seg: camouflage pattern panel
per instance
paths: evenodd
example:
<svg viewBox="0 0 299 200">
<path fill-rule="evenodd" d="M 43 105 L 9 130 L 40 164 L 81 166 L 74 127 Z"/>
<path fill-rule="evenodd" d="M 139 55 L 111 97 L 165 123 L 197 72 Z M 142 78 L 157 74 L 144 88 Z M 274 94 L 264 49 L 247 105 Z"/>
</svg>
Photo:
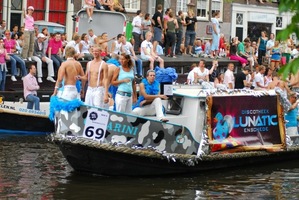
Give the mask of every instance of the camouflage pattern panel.
<svg viewBox="0 0 299 200">
<path fill-rule="evenodd" d="M 132 147 L 148 148 L 152 147 L 161 152 L 184 154 L 196 155 L 200 144 L 194 140 L 188 128 L 179 125 L 168 123 L 163 123 L 159 121 L 135 116 L 117 112 L 106 110 L 109 114 L 109 117 L 105 135 L 104 143 L 112 143 L 123 144 Z M 61 134 L 65 136 L 72 136 L 83 137 L 83 132 L 88 114 L 88 109 L 86 106 L 82 106 L 72 112 L 64 112 L 66 111 L 57 112 L 55 118 L 56 134 Z"/>
</svg>

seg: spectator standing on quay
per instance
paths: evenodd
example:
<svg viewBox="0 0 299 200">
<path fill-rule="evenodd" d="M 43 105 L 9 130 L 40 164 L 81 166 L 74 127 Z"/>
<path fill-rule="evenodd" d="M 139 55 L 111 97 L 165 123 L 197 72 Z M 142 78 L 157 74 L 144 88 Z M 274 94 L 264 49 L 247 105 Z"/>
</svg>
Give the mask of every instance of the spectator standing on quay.
<svg viewBox="0 0 299 200">
<path fill-rule="evenodd" d="M 162 18 L 163 20 L 162 12 L 162 8 L 163 8 L 161 4 L 158 4 L 157 6 L 157 10 L 155 14 L 153 15 L 152 20 L 154 28 L 153 48 L 153 50 L 156 54 L 157 50 L 157 47 L 159 43 L 162 39 L 163 29 L 163 25 Z"/>
<path fill-rule="evenodd" d="M 172 12 L 169 12 L 168 15 L 169 16 L 166 23 L 165 24 L 164 28 L 166 31 L 166 40 L 165 51 L 165 55 L 171 57 L 176 58 L 175 53 L 175 47 L 176 35 L 175 31 L 178 27 L 178 23 Z M 167 52 L 171 51 L 170 52 L 170 53 Z M 169 49 L 170 47 L 170 51 Z"/>
<path fill-rule="evenodd" d="M 34 46 L 34 53 L 32 57 L 32 58 L 37 64 L 37 72 L 38 82 L 41 83 L 42 83 L 42 76 L 43 78 L 42 71 L 42 62 L 47 62 L 48 72 L 47 80 L 54 83 L 55 82 L 57 82 L 53 79 L 54 75 L 54 71 L 53 62 L 50 58 L 46 57 L 45 51 L 45 47 L 44 40 L 47 38 L 41 33 L 40 33 L 35 41 Z"/>
<path fill-rule="evenodd" d="M 6 60 L 10 60 L 10 58 L 8 54 L 7 53 L 6 49 L 4 47 L 4 43 L 3 38 L 0 38 L 0 91 L 4 91 L 5 90 L 6 76 L 7 71 Z"/>
<path fill-rule="evenodd" d="M 142 36 L 144 41 L 146 32 L 151 31 L 152 31 L 152 23 L 150 18 L 150 14 L 148 13 L 146 13 L 142 22 Z"/>
<path fill-rule="evenodd" d="M 185 40 L 185 55 L 187 52 L 187 47 L 188 49 L 188 54 L 192 55 L 192 47 L 194 43 L 196 35 L 195 29 L 196 31 L 196 25 L 197 19 L 194 15 L 194 14 L 193 10 L 190 10 L 187 12 L 188 14 L 189 15 L 185 18 L 186 24 Z"/>
<path fill-rule="evenodd" d="M 62 47 L 61 34 L 59 33 L 55 33 L 54 38 L 50 39 L 48 46 L 48 57 L 52 59 L 55 67 L 55 69 L 57 72 L 59 68 L 62 62 L 63 62 L 62 57 Z"/>
<path fill-rule="evenodd" d="M 279 66 L 281 58 L 281 49 L 279 45 L 279 41 L 277 39 L 274 44 L 270 49 L 270 53 L 271 59 L 270 68 L 273 72 L 274 71 L 278 70 L 280 66 Z"/>
<path fill-rule="evenodd" d="M 141 18 L 143 14 L 142 14 L 141 10 L 139 10 L 136 13 L 136 15 L 133 19 L 132 24 L 133 28 L 132 32 L 134 40 L 135 40 L 134 49 L 135 52 L 139 52 L 139 50 L 141 42 L 142 26 L 142 18 Z"/>
<path fill-rule="evenodd" d="M 176 38 L 175 53 L 177 55 L 182 54 L 182 51 L 181 53 L 180 48 L 182 43 L 183 35 L 183 26 L 185 25 L 185 21 L 183 12 L 180 10 L 178 13 L 178 17 L 176 18 L 178 23 L 178 28 L 176 30 Z"/>
<path fill-rule="evenodd" d="M 28 59 L 29 61 L 33 60 L 30 58 L 33 56 L 34 46 L 35 29 L 34 28 L 34 19 L 32 15 L 34 10 L 33 6 L 29 6 L 26 13 L 26 10 L 23 11 L 24 19 L 25 19 L 24 22 L 25 27 L 24 31 L 24 43 L 21 56 L 24 60 Z"/>
<path fill-rule="evenodd" d="M 91 23 L 93 19 L 92 18 L 94 8 L 96 5 L 94 1 L 95 0 L 85 0 L 85 4 L 84 7 L 86 10 L 88 17 L 88 23 Z"/>
<path fill-rule="evenodd" d="M 37 82 L 35 75 L 36 75 L 36 69 L 35 65 L 30 65 L 28 69 L 29 71 L 29 73 L 24 77 L 23 81 L 24 97 L 27 102 L 27 109 L 33 109 L 33 105 L 35 110 L 40 110 L 40 100 L 38 96 L 37 98 L 37 90 L 41 89 Z"/>
<path fill-rule="evenodd" d="M 66 55 L 67 61 L 63 62 L 58 71 L 57 80 L 56 84 L 54 89 L 53 96 L 56 96 L 59 88 L 61 92 L 58 97 L 67 101 L 70 101 L 76 99 L 80 99 L 80 95 L 81 87 L 79 89 L 78 82 L 80 80 L 86 81 L 83 69 L 80 63 L 74 59 L 74 57 L 76 53 L 75 49 L 72 47 L 67 47 L 66 50 Z"/>
<path fill-rule="evenodd" d="M 219 48 L 220 32 L 220 27 L 219 23 L 220 13 L 221 12 L 217 11 L 213 13 L 213 18 L 211 18 L 212 26 L 212 40 L 211 51 L 210 58 L 214 58 L 214 56 L 217 57 L 219 52 Z"/>
<path fill-rule="evenodd" d="M 258 38 L 257 46 L 258 48 L 258 64 L 260 64 L 261 66 L 262 62 L 262 58 L 265 56 L 266 52 L 266 46 L 268 39 L 268 37 L 266 35 L 266 31 L 261 31 L 261 37 Z"/>
<path fill-rule="evenodd" d="M 149 115 L 149 116 L 156 115 L 157 119 L 161 121 L 162 122 L 168 122 L 169 120 L 165 118 L 163 111 L 162 100 L 163 99 L 165 100 L 169 98 L 165 95 L 161 95 L 159 90 L 160 86 L 159 82 L 155 80 L 155 71 L 153 70 L 148 70 L 146 76 L 139 85 L 140 89 L 139 91 L 140 95 L 136 104 L 133 109 L 132 113 L 140 116 L 144 116 Z"/>
<path fill-rule="evenodd" d="M 270 59 L 271 57 L 271 48 L 274 46 L 275 42 L 275 37 L 274 33 L 271 33 L 269 37 L 271 38 L 267 41 L 266 47 L 266 51 L 267 49 L 266 55 L 269 59 L 267 60 L 272 60 Z"/>
</svg>

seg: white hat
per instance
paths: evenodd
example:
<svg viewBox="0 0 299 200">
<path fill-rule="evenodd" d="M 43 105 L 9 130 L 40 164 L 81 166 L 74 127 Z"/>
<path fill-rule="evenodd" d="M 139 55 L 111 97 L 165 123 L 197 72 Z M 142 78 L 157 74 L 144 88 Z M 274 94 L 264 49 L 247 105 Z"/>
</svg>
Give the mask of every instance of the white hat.
<svg viewBox="0 0 299 200">
<path fill-rule="evenodd" d="M 33 6 L 29 6 L 27 10 L 33 10 L 34 12 L 34 7 Z"/>
<path fill-rule="evenodd" d="M 46 38 L 46 37 L 43 33 L 39 33 L 37 37 L 38 38 Z"/>
</svg>

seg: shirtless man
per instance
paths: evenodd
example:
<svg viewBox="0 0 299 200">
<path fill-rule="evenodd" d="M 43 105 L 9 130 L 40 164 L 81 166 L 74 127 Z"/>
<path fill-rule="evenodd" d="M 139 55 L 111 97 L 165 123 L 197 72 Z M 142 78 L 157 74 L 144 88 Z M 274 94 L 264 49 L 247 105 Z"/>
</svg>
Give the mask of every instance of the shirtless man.
<svg viewBox="0 0 299 200">
<path fill-rule="evenodd" d="M 80 88 L 76 87 L 80 84 L 77 83 L 80 79 L 84 80 L 84 71 L 80 63 L 73 58 L 76 53 L 75 49 L 72 47 L 67 47 L 66 50 L 66 55 L 67 61 L 63 62 L 59 68 L 58 72 L 58 76 L 53 95 L 57 95 L 59 87 L 61 89 L 62 89 L 61 93 L 59 97 L 65 100 L 71 101 L 77 98 L 80 99 Z"/>
<path fill-rule="evenodd" d="M 108 89 L 109 85 L 108 81 L 108 66 L 105 61 L 104 62 L 101 58 L 101 47 L 97 46 L 93 48 L 93 53 L 94 59 L 91 61 L 87 63 L 86 73 L 85 74 L 86 80 L 88 80 L 88 86 L 85 98 L 85 104 L 87 104 L 93 106 L 97 106 L 103 108 L 108 108 Z"/>
<path fill-rule="evenodd" d="M 298 70 L 296 74 L 292 74 L 291 77 L 289 85 L 289 87 L 292 87 L 292 91 L 296 93 L 297 93 L 297 98 L 299 97 L 298 93 L 299 95 L 299 72 Z"/>
</svg>

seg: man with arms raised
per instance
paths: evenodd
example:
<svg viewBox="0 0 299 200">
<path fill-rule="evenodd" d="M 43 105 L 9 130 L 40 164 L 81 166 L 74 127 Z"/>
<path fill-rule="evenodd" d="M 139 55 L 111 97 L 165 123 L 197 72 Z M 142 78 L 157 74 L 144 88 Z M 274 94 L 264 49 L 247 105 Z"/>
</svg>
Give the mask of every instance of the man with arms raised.
<svg viewBox="0 0 299 200">
<path fill-rule="evenodd" d="M 105 61 L 104 62 L 101 58 L 101 49 L 98 45 L 93 48 L 93 55 L 94 59 L 91 61 L 87 63 L 86 74 L 85 72 L 85 77 L 88 82 L 88 86 L 85 98 L 85 104 L 87 104 L 93 106 L 97 106 L 103 108 L 108 108 L 108 89 L 109 85 L 108 80 L 108 66 Z"/>
<path fill-rule="evenodd" d="M 82 67 L 80 63 L 74 59 L 74 57 L 76 53 L 75 49 L 72 47 L 67 47 L 66 50 L 66 56 L 67 60 L 61 64 L 61 65 L 58 71 L 57 81 L 55 87 L 53 95 L 57 95 L 58 90 L 60 87 L 61 93 L 59 96 L 62 99 L 69 101 L 80 98 L 80 92 L 81 88 L 79 83 L 78 81 L 82 79 L 83 81 L 84 79 L 84 72 Z"/>
</svg>

